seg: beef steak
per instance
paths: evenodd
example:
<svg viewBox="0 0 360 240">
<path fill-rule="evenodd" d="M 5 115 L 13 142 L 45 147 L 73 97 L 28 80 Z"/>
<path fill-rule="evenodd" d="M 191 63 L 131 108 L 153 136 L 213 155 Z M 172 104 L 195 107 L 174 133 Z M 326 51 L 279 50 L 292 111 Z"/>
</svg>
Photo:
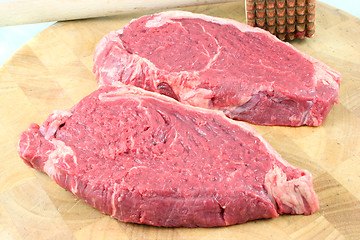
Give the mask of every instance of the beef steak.
<svg viewBox="0 0 360 240">
<path fill-rule="evenodd" d="M 222 110 L 230 118 L 247 121 L 253 124 L 298 126 L 302 125 L 319 126 L 337 100 L 341 75 L 317 60 L 295 49 L 292 45 L 281 41 L 267 31 L 231 20 L 179 11 L 170 11 L 139 18 L 133 21 L 123 28 L 106 35 L 97 45 L 94 58 L 94 70 L 99 84 L 110 84 L 115 81 L 131 84 L 147 90 L 158 92 L 194 106 Z"/>
<path fill-rule="evenodd" d="M 202 109 L 182 104 L 170 98 L 134 87 L 114 83 L 113 85 L 103 86 L 82 100 L 69 111 L 54 111 L 42 125 L 32 124 L 21 136 L 18 149 L 20 155 L 28 165 L 47 174 L 60 185 L 102 212 L 121 221 L 171 227 L 204 227 L 223 226 L 241 223 L 255 219 L 276 217 L 280 214 L 311 214 L 319 208 L 318 199 L 313 189 L 312 176 L 308 171 L 295 168 L 288 163 L 248 124 L 231 120 L 219 111 Z"/>
</svg>

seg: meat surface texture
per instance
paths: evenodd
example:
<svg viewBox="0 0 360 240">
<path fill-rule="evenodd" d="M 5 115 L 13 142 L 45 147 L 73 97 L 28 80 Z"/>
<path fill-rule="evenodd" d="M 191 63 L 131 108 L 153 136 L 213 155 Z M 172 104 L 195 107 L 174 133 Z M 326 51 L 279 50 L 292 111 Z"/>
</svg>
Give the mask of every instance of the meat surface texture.
<svg viewBox="0 0 360 240">
<path fill-rule="evenodd" d="M 169 96 L 182 102 L 195 106 L 212 109 L 222 110 L 228 117 L 260 125 L 319 126 L 337 101 L 341 75 L 321 62 L 299 51 L 289 44 L 281 41 L 267 31 L 232 20 L 179 11 L 170 11 L 134 19 L 126 26 L 118 31 L 114 31 L 105 36 L 97 45 L 94 58 L 94 70 L 99 84 L 109 84 L 118 81 Z"/>
<path fill-rule="evenodd" d="M 183 104 L 164 96 L 127 85 L 118 83 L 111 85 L 103 86 L 79 102 L 69 111 L 54 111 L 41 126 L 33 124 L 21 135 L 18 148 L 19 154 L 26 164 L 47 174 L 61 186 L 92 206 L 120 221 L 170 227 L 208 227 L 234 225 L 255 219 L 276 217 L 281 214 L 311 214 L 319 208 L 318 199 L 313 189 L 312 176 L 308 171 L 295 168 L 285 161 L 281 157 L 250 125 L 227 118 L 222 112 L 198 108 Z"/>
</svg>

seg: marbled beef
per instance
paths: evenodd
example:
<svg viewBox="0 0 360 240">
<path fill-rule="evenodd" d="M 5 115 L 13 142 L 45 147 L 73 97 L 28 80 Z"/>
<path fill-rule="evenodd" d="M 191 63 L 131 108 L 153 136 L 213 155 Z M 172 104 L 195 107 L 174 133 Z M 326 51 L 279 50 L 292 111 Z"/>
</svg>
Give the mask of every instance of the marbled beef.
<svg viewBox="0 0 360 240">
<path fill-rule="evenodd" d="M 21 136 L 18 149 L 20 155 L 28 165 L 47 174 L 60 185 L 102 212 L 122 221 L 168 227 L 204 227 L 223 226 L 241 223 L 255 219 L 276 217 L 280 214 L 311 214 L 319 208 L 318 199 L 313 189 L 312 176 L 308 171 L 295 168 L 288 163 L 248 124 L 232 120 L 219 111 L 202 109 L 182 104 L 166 96 L 117 83 L 113 85 L 103 86 L 82 100 L 69 111 L 56 111 L 40 126 L 34 123 Z"/>
<path fill-rule="evenodd" d="M 281 41 L 267 31 L 231 20 L 179 11 L 169 11 L 136 19 L 120 30 L 112 32 L 104 37 L 97 46 L 94 59 L 94 70 L 99 84 L 111 84 L 114 80 L 164 94 L 194 106 L 222 110 L 230 118 L 247 121 L 253 124 L 298 126 L 302 125 L 319 126 L 337 100 L 341 75 L 319 61 L 297 50 L 291 45 Z"/>
</svg>

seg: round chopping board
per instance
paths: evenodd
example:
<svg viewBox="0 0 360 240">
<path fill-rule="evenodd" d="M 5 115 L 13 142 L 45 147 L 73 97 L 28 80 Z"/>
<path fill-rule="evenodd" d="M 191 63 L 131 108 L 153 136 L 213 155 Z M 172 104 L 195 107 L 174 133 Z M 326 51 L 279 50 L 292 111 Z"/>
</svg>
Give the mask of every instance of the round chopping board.
<svg viewBox="0 0 360 240">
<path fill-rule="evenodd" d="M 33 122 L 41 124 L 54 109 L 69 109 L 81 99 L 98 87 L 92 72 L 92 58 L 96 44 L 107 32 L 121 28 L 132 19 L 151 12 L 140 12 L 112 17 L 56 23 L 35 37 L 14 54 L 0 69 L 0 149 L 1 153 L 0 166 L 0 239 L 197 239 L 360 239 L 360 40 L 360 22 L 357 18 L 318 1 L 316 16 L 316 35 L 311 39 L 299 40 L 291 42 L 298 49 L 324 62 L 331 67 L 341 72 L 343 77 L 340 89 L 339 103 L 335 105 L 321 127 L 275 127 L 255 126 L 268 142 L 289 162 L 296 167 L 307 169 L 314 175 L 314 186 L 319 198 L 321 209 L 311 216 L 283 216 L 267 220 L 259 220 L 229 227 L 188 229 L 184 228 L 161 228 L 120 222 L 100 213 L 54 183 L 48 176 L 26 166 L 17 154 L 17 144 L 20 134 Z M 229 18 L 245 22 L 244 0 L 242 2 L 184 8 L 182 10 Z"/>
</svg>

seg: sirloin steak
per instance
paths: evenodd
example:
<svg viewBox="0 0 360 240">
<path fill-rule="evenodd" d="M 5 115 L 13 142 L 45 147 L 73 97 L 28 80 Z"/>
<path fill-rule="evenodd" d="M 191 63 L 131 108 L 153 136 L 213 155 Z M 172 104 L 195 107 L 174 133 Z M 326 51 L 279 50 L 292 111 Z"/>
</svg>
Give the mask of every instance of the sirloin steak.
<svg viewBox="0 0 360 240">
<path fill-rule="evenodd" d="M 179 11 L 169 11 L 149 16 L 144 16 L 134 20 L 118 31 L 114 31 L 104 37 L 97 45 L 94 58 L 94 70 L 99 84 L 110 84 L 115 81 L 133 85 L 169 96 L 180 101 L 194 106 L 222 110 L 228 117 L 260 125 L 319 126 L 337 100 L 341 75 L 319 61 L 295 49 L 292 45 L 281 41 L 267 31 L 232 20 Z"/>
<path fill-rule="evenodd" d="M 185 105 L 165 96 L 118 83 L 113 85 L 103 86 L 82 100 L 69 111 L 56 111 L 40 126 L 34 123 L 21 135 L 18 150 L 27 165 L 44 172 L 60 185 L 102 212 L 121 221 L 170 227 L 208 227 L 232 225 L 255 219 L 276 217 L 280 214 L 311 214 L 319 208 L 318 199 L 313 189 L 312 176 L 308 171 L 295 168 L 285 161 L 281 157 L 250 125 L 232 120 L 219 111 L 208 110 Z"/>
</svg>

